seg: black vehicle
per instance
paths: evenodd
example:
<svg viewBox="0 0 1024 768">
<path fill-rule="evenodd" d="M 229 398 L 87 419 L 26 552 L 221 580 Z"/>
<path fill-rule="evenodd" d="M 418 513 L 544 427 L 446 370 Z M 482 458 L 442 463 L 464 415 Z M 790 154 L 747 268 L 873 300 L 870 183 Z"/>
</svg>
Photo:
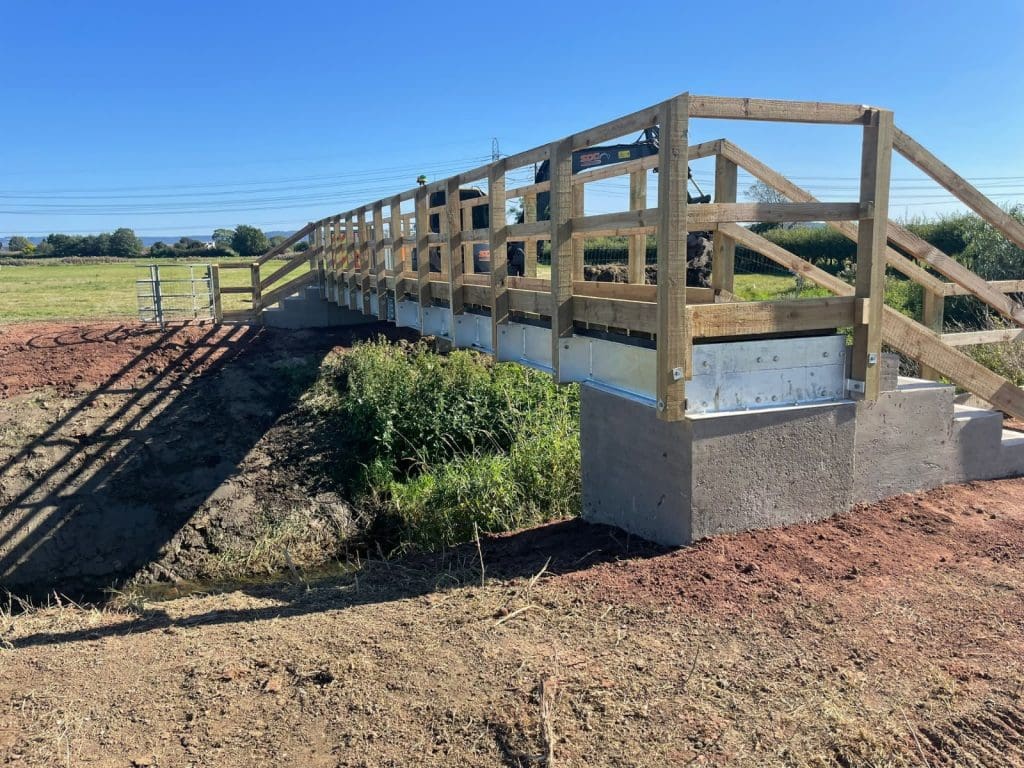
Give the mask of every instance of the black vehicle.
<svg viewBox="0 0 1024 768">
<path fill-rule="evenodd" d="M 633 143 L 591 147 L 575 151 L 572 157 L 572 173 L 576 174 L 591 169 L 657 155 L 659 151 L 659 128 L 653 127 L 644 130 L 640 137 Z M 712 232 L 692 232 L 688 234 L 687 251 L 688 284 L 705 286 L 709 285 Z M 527 243 L 520 241 L 512 241 L 507 244 L 508 273 L 513 276 L 523 276 L 525 269 Z M 491 270 L 491 257 L 488 244 L 473 244 L 474 272 L 488 274 Z M 472 229 L 485 229 L 489 227 L 489 205 L 483 202 L 472 208 Z M 537 196 L 537 221 L 550 221 L 550 192 L 539 192 Z M 460 201 L 487 198 L 486 194 L 477 187 L 460 188 Z M 550 181 L 550 161 L 546 160 L 537 168 L 534 183 Z M 429 195 L 429 207 L 438 207 L 446 204 L 446 191 L 440 190 Z M 697 187 L 698 195 L 687 194 L 689 204 L 711 203 L 711 196 L 705 194 Z M 440 271 L 440 248 L 430 248 L 431 271 Z M 428 221 L 431 233 L 440 233 L 440 214 L 433 214 Z M 412 262 L 415 271 L 417 263 L 416 252 L 413 248 Z M 524 222 L 521 213 L 517 223 Z"/>
</svg>

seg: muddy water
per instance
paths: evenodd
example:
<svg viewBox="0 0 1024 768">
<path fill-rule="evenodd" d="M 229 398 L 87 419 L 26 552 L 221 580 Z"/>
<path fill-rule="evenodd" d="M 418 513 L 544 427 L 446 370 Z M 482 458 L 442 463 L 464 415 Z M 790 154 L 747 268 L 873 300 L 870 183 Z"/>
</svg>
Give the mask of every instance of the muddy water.
<svg viewBox="0 0 1024 768">
<path fill-rule="evenodd" d="M 215 594 L 251 590 L 255 588 L 270 587 L 286 583 L 293 583 L 311 586 L 330 581 L 356 573 L 362 567 L 361 563 L 337 561 L 314 568 L 306 568 L 292 572 L 287 571 L 255 575 L 240 578 L 180 580 L 172 582 L 150 582 L 134 584 L 126 590 L 126 595 L 142 598 L 148 602 L 162 602 L 195 595 Z"/>
</svg>

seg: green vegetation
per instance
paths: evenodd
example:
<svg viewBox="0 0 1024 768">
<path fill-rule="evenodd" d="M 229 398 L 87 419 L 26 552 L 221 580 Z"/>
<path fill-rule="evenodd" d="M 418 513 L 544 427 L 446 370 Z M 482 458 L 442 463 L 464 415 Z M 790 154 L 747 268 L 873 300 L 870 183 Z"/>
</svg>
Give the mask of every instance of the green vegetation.
<svg viewBox="0 0 1024 768">
<path fill-rule="evenodd" d="M 13 266 L 0 264 L 0 323 L 21 321 L 69 319 L 90 319 L 137 316 L 137 307 L 135 281 L 144 276 L 138 261 L 73 260 L 69 263 L 61 260 L 39 259 Z M 247 269 L 222 269 L 221 286 L 247 286 L 251 280 Z M 222 307 L 227 311 L 246 308 L 250 305 L 248 295 L 224 294 Z M 303 264 L 277 284 L 282 283 L 308 271 L 308 264 Z M 191 262 L 207 263 L 209 251 L 201 251 Z M 215 259 L 219 263 L 249 261 L 235 257 Z M 184 264 L 188 262 L 158 259 L 159 263 Z M 275 261 L 265 265 L 272 268 Z"/>
<path fill-rule="evenodd" d="M 362 530 L 373 540 L 428 549 L 469 540 L 475 533 L 505 531 L 579 513 L 578 387 L 557 387 L 546 374 L 518 365 L 493 362 L 489 357 L 462 350 L 441 357 L 423 343 L 403 346 L 382 342 L 362 344 L 348 353 L 327 359 L 319 378 L 302 403 L 309 421 L 320 427 L 315 438 L 324 476 L 356 504 Z"/>
<path fill-rule="evenodd" d="M 270 248 L 270 244 L 265 234 L 258 228 L 247 225 L 241 225 L 236 228 L 231 239 L 231 248 L 241 256 L 252 257 L 266 252 Z"/>
</svg>

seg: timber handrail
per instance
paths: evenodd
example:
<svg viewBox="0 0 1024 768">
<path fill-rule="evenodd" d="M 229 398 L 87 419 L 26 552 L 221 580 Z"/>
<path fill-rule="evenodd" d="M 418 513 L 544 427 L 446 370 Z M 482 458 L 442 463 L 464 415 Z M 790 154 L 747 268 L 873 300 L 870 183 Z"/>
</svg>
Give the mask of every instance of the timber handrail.
<svg viewBox="0 0 1024 768">
<path fill-rule="evenodd" d="M 944 253 L 890 219 L 887 223 L 887 239 L 917 259 L 932 267 L 938 272 L 1016 324 L 1024 326 L 1024 307 L 990 286 L 985 280 Z M 760 180 L 793 200 L 815 200 L 813 196 L 727 140 L 722 148 L 725 155 Z M 944 294 L 945 284 L 891 248 L 887 248 L 887 263 L 913 280 L 940 295 Z M 852 240 L 857 240 L 856 228 L 846 223 L 826 222 Z"/>
<path fill-rule="evenodd" d="M 660 417 L 671 421 L 684 417 L 694 338 L 725 338 L 853 326 L 851 379 L 864 382 L 864 398 L 878 397 L 880 376 L 876 363 L 883 341 L 922 363 L 922 370 L 945 376 L 1012 414 L 1024 416 L 1024 396 L 1011 384 L 956 350 L 956 344 L 1018 337 L 1015 331 L 941 335 L 942 299 L 946 296 L 973 295 L 1016 324 L 1024 325 L 1024 308 L 1010 297 L 1024 287 L 1024 280 L 989 282 L 887 218 L 892 151 L 902 153 L 1020 246 L 1024 244 L 1024 228 L 897 128 L 890 110 L 863 105 L 696 96 L 685 93 L 554 141 L 315 221 L 251 264 L 254 310 L 317 281 L 325 297 L 367 314 L 386 317 L 390 292 L 419 304 L 421 324 L 425 308 L 443 301 L 451 321 L 468 307 L 490 307 L 492 349 L 496 350 L 500 326 L 518 313 L 550 318 L 552 333 L 550 366 L 560 381 L 562 340 L 581 323 L 652 334 L 657 346 L 655 393 Z M 689 121 L 698 118 L 816 123 L 855 126 L 862 135 L 860 197 L 847 203 L 823 202 L 724 138 L 688 145 Z M 824 221 L 857 244 L 857 283 L 852 286 L 737 224 L 742 221 Z M 751 248 L 836 294 L 828 298 L 767 302 L 725 302 L 734 298 L 735 245 Z M 584 240 L 610 234 L 628 237 L 627 285 L 584 281 Z M 661 140 L 657 154 L 587 170 L 575 169 L 572 154 L 656 126 Z M 924 325 L 883 307 L 885 271 L 888 265 L 924 288 Z M 629 178 L 629 211 L 586 216 L 585 195 L 588 183 L 625 175 Z M 712 288 L 686 287 L 688 232 L 713 231 Z M 714 156 L 715 201 L 692 206 L 686 193 L 689 161 Z M 775 204 L 737 202 L 736 175 L 740 167 L 785 196 L 790 202 Z M 303 237 L 310 237 L 310 249 L 260 279 L 260 266 Z M 550 179 L 510 188 L 509 172 L 547 161 Z M 525 277 L 509 277 L 508 242 L 526 242 Z M 647 235 L 657 233 L 657 285 L 645 286 Z M 550 241 L 551 279 L 537 279 L 538 241 Z M 509 224 L 502 214 L 510 197 L 523 200 L 522 223 Z M 486 179 L 487 195 L 461 200 L 460 187 Z M 485 244 L 490 254 L 490 273 L 476 273 L 477 244 Z M 648 171 L 658 170 L 657 208 L 648 207 Z M 474 227 L 474 209 L 487 205 L 493 214 L 487 228 Z M 308 259 L 313 270 L 273 288 Z M 538 195 L 550 195 L 548 215 L 539 210 Z M 415 271 L 412 267 L 412 248 L 419 254 Z"/>
<path fill-rule="evenodd" d="M 273 247 L 264 254 L 257 258 L 256 263 L 261 265 L 284 252 L 293 245 L 309 235 L 317 225 L 311 222 L 293 234 L 281 243 Z"/>
<path fill-rule="evenodd" d="M 316 272 L 307 272 L 291 280 L 266 294 L 261 297 L 260 307 L 269 306 L 294 293 L 300 288 L 314 284 L 317 280 L 318 276 Z"/>
<path fill-rule="evenodd" d="M 1024 390 L 954 348 L 928 328 L 890 307 L 884 307 L 883 338 L 884 342 L 912 359 L 937 371 L 954 383 L 970 391 L 1016 418 L 1024 418 Z M 840 296 L 852 296 L 854 287 L 751 231 L 733 224 L 726 224 L 721 228 L 738 242 L 789 269 L 799 267 L 799 274 Z"/>
</svg>

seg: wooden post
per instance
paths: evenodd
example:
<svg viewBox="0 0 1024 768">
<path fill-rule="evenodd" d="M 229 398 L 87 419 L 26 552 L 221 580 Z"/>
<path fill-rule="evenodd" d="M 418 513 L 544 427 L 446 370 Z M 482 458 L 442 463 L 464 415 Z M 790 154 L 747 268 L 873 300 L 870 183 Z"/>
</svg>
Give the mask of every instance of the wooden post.
<svg viewBox="0 0 1024 768">
<path fill-rule="evenodd" d="M 260 278 L 260 264 L 255 262 L 250 265 L 251 289 L 252 301 L 251 301 L 253 320 L 258 321 L 260 317 L 260 312 L 262 308 L 262 300 Z"/>
<path fill-rule="evenodd" d="M 332 297 L 335 303 L 341 304 L 341 299 L 339 291 L 339 273 L 343 258 L 344 236 L 342 225 L 342 217 L 339 215 L 334 217 L 335 244 L 334 242 L 332 265 L 331 270 L 331 277 Z"/>
<path fill-rule="evenodd" d="M 507 323 L 509 313 L 507 247 L 506 204 L 506 161 L 500 158 L 490 165 L 488 175 L 489 219 L 489 243 L 491 263 L 490 283 L 491 289 L 492 349 L 496 356 L 498 351 L 499 325 Z"/>
<path fill-rule="evenodd" d="M 894 128 L 892 111 L 874 110 L 869 124 L 864 127 L 863 137 L 860 203 L 873 205 L 873 217 L 860 219 L 858 228 L 855 296 L 868 300 L 866 316 L 854 327 L 852 369 L 852 379 L 864 382 L 864 400 L 877 400 L 880 389 L 882 326 L 886 256 L 890 171 Z"/>
<path fill-rule="evenodd" d="M 352 213 L 350 211 L 346 216 L 345 243 L 345 270 L 343 279 L 346 292 L 346 306 L 350 309 L 356 309 L 356 304 L 353 298 L 352 290 L 353 286 L 353 279 L 355 264 L 355 242 L 354 221 Z"/>
<path fill-rule="evenodd" d="M 647 233 L 633 235 L 629 237 L 628 264 L 628 282 L 632 284 L 646 284 L 646 267 Z M 630 173 L 630 210 L 634 211 L 645 210 L 647 206 L 647 170 L 641 170 Z"/>
<path fill-rule="evenodd" d="M 922 316 L 922 323 L 941 337 L 944 327 L 944 305 L 945 295 L 922 288 L 923 295 Z M 937 370 L 922 363 L 920 367 L 921 378 L 938 381 L 941 375 Z"/>
<path fill-rule="evenodd" d="M 215 264 L 209 266 L 209 281 L 212 315 L 215 323 L 221 323 L 223 319 L 222 299 L 220 281 L 220 272 L 219 265 Z"/>
<path fill-rule="evenodd" d="M 560 360 L 561 339 L 573 334 L 573 297 L 574 261 L 571 220 L 573 211 L 572 176 L 572 144 L 568 138 L 551 145 L 550 151 L 551 271 L 551 319 L 552 341 L 552 367 L 556 381 L 561 381 Z"/>
<path fill-rule="evenodd" d="M 524 248 L 525 257 L 524 270 L 524 276 L 529 277 L 536 277 L 537 273 L 537 253 L 539 245 L 538 241 L 524 241 Z M 537 196 L 535 192 L 524 196 L 523 200 L 524 216 L 524 223 L 532 223 L 537 221 Z"/>
<path fill-rule="evenodd" d="M 375 274 L 375 288 L 377 295 L 377 305 L 378 319 L 387 320 L 387 287 L 385 267 L 384 250 L 381 244 L 384 235 L 383 214 L 383 202 L 379 201 L 373 204 L 373 232 L 374 236 L 373 243 L 373 259 Z"/>
<path fill-rule="evenodd" d="M 430 231 L 429 227 L 428 196 L 426 188 L 422 186 L 415 191 L 415 222 L 417 249 L 417 294 L 419 306 L 420 326 L 421 332 L 424 326 L 424 311 L 432 302 L 429 281 L 430 268 L 429 263 Z"/>
<path fill-rule="evenodd" d="M 735 248 L 735 241 L 723 233 L 716 230 L 713 236 L 713 247 L 711 285 L 716 291 L 734 292 Z M 715 176 L 715 203 L 735 203 L 737 199 L 737 167 L 735 163 L 719 153 L 716 157 Z"/>
<path fill-rule="evenodd" d="M 689 361 L 691 342 L 686 316 L 687 192 L 689 94 L 684 94 L 663 103 L 659 111 L 660 133 L 658 196 L 657 257 L 658 274 L 657 285 L 656 384 L 658 418 L 668 421 L 683 420 L 686 411 L 685 380 L 690 368 Z"/>
<path fill-rule="evenodd" d="M 392 269 L 395 276 L 395 300 L 397 313 L 397 302 L 401 300 L 403 295 L 402 274 L 405 270 L 403 233 L 400 196 L 395 196 L 390 203 L 390 236 L 392 241 L 391 252 Z"/>
<path fill-rule="evenodd" d="M 584 280 L 585 252 L 585 238 L 573 238 L 571 243 L 573 272 L 573 280 Z M 572 184 L 572 217 L 581 217 L 585 215 L 585 185 L 582 183 Z"/>
<path fill-rule="evenodd" d="M 449 304 L 452 315 L 461 314 L 464 310 L 464 280 L 463 276 L 465 264 L 462 252 L 467 248 L 461 244 L 462 220 L 462 212 L 460 196 L 460 189 L 457 176 L 448 179 L 446 189 L 447 248 L 449 253 L 449 260 L 447 277 L 449 289 Z M 454 320 L 449 330 L 454 338 Z M 467 250 L 472 251 L 472 245 Z"/>
<path fill-rule="evenodd" d="M 462 248 L 462 269 L 463 275 L 475 273 L 473 254 L 476 244 L 464 244 Z M 461 231 L 473 230 L 473 217 L 472 219 L 473 208 L 461 208 Z"/>
<path fill-rule="evenodd" d="M 361 297 L 361 309 L 364 315 L 371 315 L 371 307 L 369 291 L 369 272 L 370 268 L 369 261 L 369 226 L 367 222 L 366 209 L 364 205 L 358 211 L 359 249 L 359 267 L 358 284 Z"/>
</svg>

